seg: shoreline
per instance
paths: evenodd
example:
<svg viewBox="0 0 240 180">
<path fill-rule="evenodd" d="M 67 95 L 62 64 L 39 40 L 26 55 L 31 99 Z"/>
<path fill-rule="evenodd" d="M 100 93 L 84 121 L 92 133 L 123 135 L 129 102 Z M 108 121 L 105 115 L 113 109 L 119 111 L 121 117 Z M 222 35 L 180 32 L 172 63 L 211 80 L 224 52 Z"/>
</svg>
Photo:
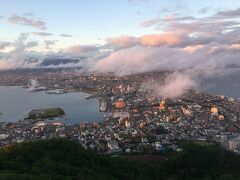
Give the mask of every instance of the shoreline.
<svg viewBox="0 0 240 180">
<path fill-rule="evenodd" d="M 75 113 L 74 106 L 72 110 L 71 109 L 71 105 L 67 105 L 66 107 L 61 105 L 61 106 L 66 113 L 68 117 L 68 121 L 62 122 L 65 124 L 78 125 L 79 123 L 87 121 L 88 122 L 93 122 L 97 121 L 100 122 L 104 120 L 103 116 L 99 111 L 99 101 L 96 106 L 95 101 L 92 101 L 96 107 L 96 112 L 91 112 L 89 113 L 94 114 L 88 118 L 86 118 L 86 114 L 84 111 L 84 107 L 79 114 L 77 110 Z M 75 91 L 70 91 L 56 95 L 69 94 L 67 93 L 71 94 L 72 93 L 71 97 L 76 95 L 73 94 L 76 93 L 80 93 L 80 95 L 83 98 L 83 102 L 82 101 L 78 103 L 79 108 L 83 107 L 82 103 L 83 103 L 87 101 L 90 99 L 94 99 L 98 97 L 98 95 L 96 91 L 86 90 L 77 90 Z M 19 123 L 19 120 L 25 115 L 32 110 L 36 108 L 35 105 L 26 110 L 20 112 L 20 114 L 23 114 L 18 118 L 11 118 L 11 110 L 9 114 L 8 111 L 2 112 L 0 113 L 0 122 L 5 123 Z M 19 89 L 17 88 L 22 89 L 28 93 L 32 94 L 35 92 L 31 92 L 27 91 L 26 87 L 24 86 L 16 86 L 0 85 L 0 87 L 5 88 L 12 88 L 14 91 L 14 88 Z M 39 107 L 40 109 L 43 108 L 47 108 L 56 107 L 51 105 L 49 106 Z M 48 91 L 44 91 L 43 94 L 48 95 L 53 95 L 55 94 L 52 94 L 44 93 Z M 90 106 L 93 103 L 89 103 Z M 88 95 L 90 97 L 85 97 Z M 57 97 L 53 99 L 58 99 Z M 53 90 L 57 90 L 55 89 L 50 89 Z M 40 92 L 42 91 L 38 91 L 36 92 Z M 94 98 L 91 96 L 95 96 Z M 78 96 L 79 96 L 79 95 L 75 94 Z M 1 119 L 2 116 L 3 119 Z"/>
<path fill-rule="evenodd" d="M 80 89 L 76 90 L 76 89 L 71 90 L 67 90 L 63 88 L 62 89 L 50 87 L 45 87 L 46 89 L 34 91 L 28 91 L 31 92 L 45 92 L 50 95 L 58 95 L 72 93 L 80 93 L 78 92 L 86 93 L 90 95 L 94 95 L 98 97 L 102 96 L 97 92 L 99 91 L 94 90 L 84 89 Z M 227 95 L 214 92 L 213 92 L 206 90 L 195 90 L 197 91 L 208 94 L 217 95 L 215 96 L 219 95 L 223 95 L 226 98 L 233 98 L 235 100 L 240 100 L 240 93 L 238 96 L 232 95 Z M 13 85 L 1 85 L 0 83 L 0 87 L 20 87 L 24 89 L 28 89 L 28 87 L 27 86 Z M 54 93 L 50 94 L 52 93 L 47 93 L 47 91 L 51 91 L 52 89 L 52 91 L 57 90 L 62 90 L 65 92 L 61 93 Z"/>
</svg>

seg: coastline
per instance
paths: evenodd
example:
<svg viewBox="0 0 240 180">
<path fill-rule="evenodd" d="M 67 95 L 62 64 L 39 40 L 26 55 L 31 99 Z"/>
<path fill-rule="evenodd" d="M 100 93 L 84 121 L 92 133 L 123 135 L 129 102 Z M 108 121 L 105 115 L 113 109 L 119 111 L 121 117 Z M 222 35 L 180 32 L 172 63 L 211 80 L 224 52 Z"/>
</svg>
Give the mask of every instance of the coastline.
<svg viewBox="0 0 240 180">
<path fill-rule="evenodd" d="M 87 121 L 91 122 L 96 121 L 102 121 L 103 117 L 99 111 L 99 103 L 97 98 L 98 96 L 96 92 L 87 90 L 69 91 L 68 92 L 59 94 L 64 96 L 59 96 L 42 92 L 28 92 L 27 89 L 21 86 L 0 86 L 3 87 L 3 91 L 1 91 L 2 95 L 2 106 L 0 103 L 0 112 L 3 114 L 0 114 L 0 122 L 17 122 L 24 116 L 29 112 L 34 109 L 48 108 L 57 107 L 61 107 L 69 117 L 66 123 L 73 124 L 78 124 L 83 121 Z M 17 100 L 21 93 L 26 97 L 22 99 L 27 99 L 27 105 L 22 106 L 14 101 L 20 102 L 22 100 Z M 4 98 L 5 96 L 9 96 L 13 98 L 8 99 Z M 40 98 L 40 103 L 35 103 L 39 100 Z M 6 95 L 10 92 L 10 95 Z M 7 108 L 11 106 L 13 108 Z M 20 94 L 18 92 L 20 89 Z M 11 105 L 14 104 L 14 106 Z"/>
</svg>

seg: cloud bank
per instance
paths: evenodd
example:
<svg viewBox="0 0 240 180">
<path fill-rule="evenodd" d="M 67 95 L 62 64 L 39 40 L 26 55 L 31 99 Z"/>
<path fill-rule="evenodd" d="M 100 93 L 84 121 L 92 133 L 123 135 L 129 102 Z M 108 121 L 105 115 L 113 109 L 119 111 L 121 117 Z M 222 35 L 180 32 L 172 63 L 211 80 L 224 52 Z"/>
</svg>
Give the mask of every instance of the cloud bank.
<svg viewBox="0 0 240 180">
<path fill-rule="evenodd" d="M 240 8 L 234 10 L 220 11 L 211 16 L 198 18 L 190 16 L 180 16 L 175 14 L 165 17 L 156 17 L 144 21 L 139 25 L 143 28 L 147 28 L 152 27 L 159 31 L 159 33 L 136 36 L 131 36 L 125 35 L 118 37 L 113 37 L 106 39 L 106 44 L 100 46 L 92 45 L 75 45 L 55 53 L 63 57 L 83 58 L 85 62 L 73 63 L 69 64 L 63 63 L 57 66 L 52 66 L 52 68 L 61 66 L 64 67 L 71 67 L 82 66 L 92 72 L 112 72 L 118 75 L 124 75 L 136 73 L 155 71 L 165 71 L 182 72 L 176 74 L 168 79 L 169 84 L 163 84 L 159 87 L 160 91 L 156 91 L 162 96 L 169 97 L 173 97 L 181 95 L 187 89 L 197 87 L 202 77 L 211 77 L 216 75 L 215 71 L 231 68 L 240 68 L 240 29 L 239 25 L 240 21 Z M 20 39 L 16 42 L 10 45 L 15 48 L 4 59 L 0 60 L 0 69 L 13 68 L 40 67 L 41 63 L 37 62 L 27 64 L 23 57 L 32 46 L 36 46 L 33 41 L 32 43 Z M 14 16 L 10 22 L 26 25 L 36 26 L 39 29 L 45 29 L 45 23 L 35 19 L 25 18 Z M 54 41 L 45 39 L 45 45 L 47 49 L 54 46 Z M 47 37 L 53 34 L 42 32 L 34 32 L 35 35 Z M 0 49 L 3 49 L 11 44 L 5 43 L 0 43 Z M 63 37 L 71 37 L 66 34 L 62 34 Z M 175 94 L 170 94 L 173 90 L 175 90 Z"/>
<path fill-rule="evenodd" d="M 124 75 L 136 73 L 155 71 L 170 71 L 177 72 L 167 78 L 165 83 L 160 85 L 157 83 L 153 85 L 146 85 L 153 89 L 154 94 L 168 98 L 175 98 L 181 96 L 186 90 L 197 87 L 205 77 L 212 78 L 216 76 L 228 74 L 232 72 L 225 69 L 240 67 L 240 31 L 239 27 L 240 17 L 240 9 L 228 11 L 221 11 L 210 17 L 196 18 L 189 16 L 182 17 L 172 16 L 163 19 L 157 18 L 143 22 L 140 26 L 148 27 L 152 26 L 165 31 L 158 34 L 150 34 L 139 37 L 127 36 L 123 36 L 116 38 L 108 39 L 108 46 L 116 48 L 109 56 L 99 59 L 94 66 L 90 67 L 90 71 L 105 72 L 113 72 L 118 75 Z"/>
<path fill-rule="evenodd" d="M 198 85 L 196 83 L 189 75 L 177 72 L 173 72 L 175 73 L 169 75 L 164 81 L 165 82 L 149 82 L 145 83 L 142 85 L 144 90 L 150 92 L 153 96 L 157 97 L 174 99 L 179 97 L 183 95 L 188 90 L 197 88 Z"/>
</svg>

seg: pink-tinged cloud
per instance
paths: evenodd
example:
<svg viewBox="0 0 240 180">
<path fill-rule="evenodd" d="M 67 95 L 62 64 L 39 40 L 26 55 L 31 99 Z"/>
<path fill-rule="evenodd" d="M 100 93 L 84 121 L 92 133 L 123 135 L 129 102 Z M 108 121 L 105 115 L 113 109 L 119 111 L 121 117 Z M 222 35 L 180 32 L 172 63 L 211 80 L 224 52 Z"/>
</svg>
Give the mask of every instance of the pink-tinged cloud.
<svg viewBox="0 0 240 180">
<path fill-rule="evenodd" d="M 168 45 L 175 45 L 179 43 L 182 39 L 183 38 L 179 35 L 172 33 L 166 33 L 162 34 L 155 34 L 145 35 L 141 37 L 141 43 L 142 45 L 153 46 L 159 46 L 167 44 Z"/>
<path fill-rule="evenodd" d="M 134 46 L 138 44 L 139 44 L 139 38 L 134 37 L 125 35 L 122 36 L 113 38 L 111 38 L 107 39 L 108 44 L 118 48 L 126 48 Z"/>
<path fill-rule="evenodd" d="M 240 49 L 240 44 L 233 44 L 229 46 L 229 48 L 234 49 Z"/>
<path fill-rule="evenodd" d="M 153 71 L 159 69 L 166 69 L 164 70 L 171 69 L 173 65 L 175 67 L 178 63 L 178 61 L 182 61 L 178 58 L 180 54 L 185 54 L 185 52 L 181 52 L 177 50 L 168 48 L 166 47 L 135 46 L 130 48 L 125 49 L 121 49 L 117 51 L 112 53 L 108 56 L 96 62 L 94 66 L 90 68 L 90 70 L 102 72 L 113 72 L 119 75 L 131 74 L 145 72 Z"/>
<path fill-rule="evenodd" d="M 26 17 L 17 15 L 13 15 L 9 17 L 8 18 L 8 22 L 12 24 L 17 24 L 21 25 L 30 26 L 34 27 L 38 29 L 44 30 L 46 29 L 46 25 L 45 22 L 42 21 L 37 19 Z"/>
<path fill-rule="evenodd" d="M 190 47 L 188 49 L 176 47 L 162 46 L 158 47 L 144 46 L 135 46 L 130 48 L 122 49 L 116 51 L 112 53 L 108 56 L 98 60 L 94 66 L 90 68 L 90 70 L 102 72 L 113 72 L 119 75 L 132 74 L 136 73 L 166 70 L 187 70 L 200 71 L 208 69 L 217 69 L 227 67 L 232 64 L 239 64 L 239 57 L 240 53 L 239 49 L 235 48 L 229 48 L 230 46 L 216 44 L 214 43 L 209 45 Z"/>
<path fill-rule="evenodd" d="M 10 69 L 14 68 L 14 65 L 10 63 L 9 63 L 5 60 L 1 60 L 0 58 L 0 70 L 3 70 Z"/>
<path fill-rule="evenodd" d="M 122 36 L 118 37 L 112 38 L 107 39 L 108 45 L 112 46 L 118 49 L 127 48 L 128 48 L 139 45 L 144 46 L 149 46 L 154 47 L 166 45 L 175 45 L 180 43 L 183 37 L 183 35 L 178 33 L 174 33 L 168 32 L 167 33 L 155 34 L 150 34 L 144 35 L 140 37 L 127 36 L 127 35 Z"/>
<path fill-rule="evenodd" d="M 191 54 L 192 54 L 199 49 L 203 48 L 205 46 L 203 45 L 192 45 L 188 46 L 182 49 L 182 50 Z"/>
</svg>

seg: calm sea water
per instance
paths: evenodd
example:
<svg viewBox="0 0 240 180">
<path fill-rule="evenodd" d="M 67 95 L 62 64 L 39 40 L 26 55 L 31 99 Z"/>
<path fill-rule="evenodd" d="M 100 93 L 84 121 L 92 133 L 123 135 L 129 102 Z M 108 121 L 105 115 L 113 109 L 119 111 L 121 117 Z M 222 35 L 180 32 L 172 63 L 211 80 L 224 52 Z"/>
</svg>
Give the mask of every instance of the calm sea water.
<svg viewBox="0 0 240 180">
<path fill-rule="evenodd" d="M 25 89 L 20 87 L 12 87 L 0 86 L 0 114 L 0 121 L 17 121 L 24 116 L 33 109 L 59 107 L 64 108 L 65 113 L 71 118 L 67 121 L 72 124 L 77 124 L 84 121 L 99 121 L 103 120 L 103 116 L 99 111 L 99 102 L 97 98 L 87 100 L 86 97 L 88 94 L 80 92 L 78 93 L 72 93 L 57 95 L 50 95 L 43 92 L 29 92 Z M 240 69 L 235 69 L 228 72 L 220 73 L 211 78 L 205 79 L 201 84 L 202 90 L 210 92 L 217 94 L 222 94 L 229 97 L 240 98 Z"/>
<path fill-rule="evenodd" d="M 240 69 L 238 68 L 234 68 L 236 69 L 232 69 L 218 70 L 217 73 L 216 72 L 214 76 L 211 76 L 203 80 L 201 84 L 200 85 L 203 91 L 211 92 L 212 93 L 216 94 L 220 94 L 224 95 L 228 97 L 232 97 L 238 99 L 240 99 Z"/>
<path fill-rule="evenodd" d="M 91 121 L 89 122 L 99 121 L 103 120 L 103 116 L 99 111 L 99 102 L 97 98 L 87 100 L 86 97 L 89 94 L 80 92 L 76 93 L 72 93 L 57 95 L 50 95 L 44 92 L 29 92 L 25 89 L 20 87 L 12 87 L 0 86 L 0 114 L 0 121 L 3 122 L 9 122 L 7 121 L 15 122 L 24 116 L 33 109 L 57 107 L 61 107 L 69 117 L 68 123 L 75 124 L 85 121 Z"/>
</svg>

